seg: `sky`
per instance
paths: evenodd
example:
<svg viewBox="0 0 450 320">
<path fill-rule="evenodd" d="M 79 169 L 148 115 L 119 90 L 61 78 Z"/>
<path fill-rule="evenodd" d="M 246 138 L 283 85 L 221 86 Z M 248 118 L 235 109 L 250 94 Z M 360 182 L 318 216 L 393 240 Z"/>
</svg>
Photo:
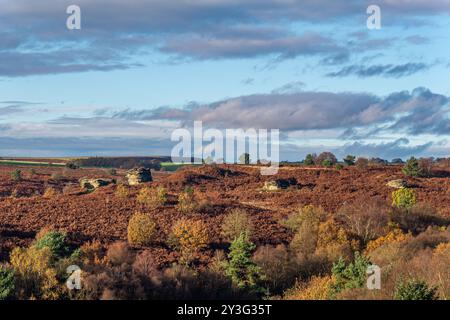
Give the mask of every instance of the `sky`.
<svg viewBox="0 0 450 320">
<path fill-rule="evenodd" d="M 194 121 L 202 121 L 205 127 L 223 130 L 229 128 L 279 129 L 281 133 L 280 150 L 282 160 L 302 160 L 307 153 L 334 152 L 339 158 L 349 154 L 386 159 L 416 157 L 450 157 L 450 0 L 296 0 L 69 0 L 0 0 L 0 157 L 26 156 L 33 157 L 155 155 L 169 155 L 176 142 L 170 140 L 171 133 L 178 128 L 191 128 Z M 71 4 L 81 8 L 81 29 L 69 30 L 66 25 L 69 15 L 66 11 Z M 378 5 L 381 11 L 381 29 L 368 29 L 368 5 Z"/>
</svg>

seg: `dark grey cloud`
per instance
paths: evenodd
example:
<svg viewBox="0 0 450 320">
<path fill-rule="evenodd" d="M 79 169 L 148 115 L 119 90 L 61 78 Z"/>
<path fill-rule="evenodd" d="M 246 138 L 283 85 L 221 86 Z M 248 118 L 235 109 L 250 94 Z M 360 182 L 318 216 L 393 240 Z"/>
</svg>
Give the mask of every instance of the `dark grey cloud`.
<svg viewBox="0 0 450 320">
<path fill-rule="evenodd" d="M 158 51 L 169 54 L 172 59 L 228 59 L 273 56 L 277 59 L 287 59 L 296 57 L 318 55 L 326 64 L 341 64 L 349 60 L 349 50 L 345 44 L 341 45 L 334 37 L 311 33 L 317 25 L 329 24 L 364 17 L 365 11 L 371 1 L 349 0 L 344 1 L 314 0 L 285 1 L 273 0 L 202 0 L 194 1 L 172 0 L 134 0 L 130 1 L 114 0 L 79 0 L 75 3 L 82 8 L 82 31 L 70 31 L 65 28 L 66 7 L 74 2 L 70 0 L 42 0 L 38 1 L 22 0 L 2 0 L 0 4 L 0 60 L 8 62 L 1 65 L 0 76 L 12 77 L 33 74 L 91 71 L 103 71 L 128 68 L 138 65 L 131 60 L 139 53 Z M 416 16 L 446 14 L 450 12 L 448 1 L 423 1 L 417 0 L 399 1 L 383 0 L 378 3 L 383 9 L 383 14 L 396 16 L 386 21 L 402 21 L 406 14 Z M 376 40 L 381 46 L 386 46 L 386 39 L 367 40 L 366 50 L 376 47 Z M 298 34 L 292 32 L 292 23 L 305 22 L 304 33 Z M 15 64 L 10 56 L 17 56 Z M 103 60 L 94 55 L 105 56 Z"/>
<path fill-rule="evenodd" d="M 329 73 L 326 75 L 329 77 L 344 77 L 354 75 L 363 78 L 378 76 L 398 78 L 408 76 L 429 69 L 430 67 L 429 65 L 422 63 L 407 63 L 400 65 L 394 65 L 390 64 L 386 65 L 371 65 L 373 66 L 356 65 L 348 66 L 343 68 L 338 71 Z"/>
</svg>

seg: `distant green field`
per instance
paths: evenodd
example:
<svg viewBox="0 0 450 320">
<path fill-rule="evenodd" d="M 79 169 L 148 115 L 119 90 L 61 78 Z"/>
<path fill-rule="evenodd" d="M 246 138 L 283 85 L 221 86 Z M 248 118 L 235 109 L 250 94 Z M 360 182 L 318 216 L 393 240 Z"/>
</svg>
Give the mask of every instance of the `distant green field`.
<svg viewBox="0 0 450 320">
<path fill-rule="evenodd" d="M 45 162 L 27 161 L 23 161 L 5 160 L 0 160 L 0 165 L 13 165 L 32 166 L 44 166 L 49 167 L 47 166 L 57 167 L 61 167 L 66 165 L 63 163 L 53 163 Z"/>
<path fill-rule="evenodd" d="M 173 172 L 182 167 L 189 166 L 199 166 L 195 164 L 171 163 L 173 162 L 161 162 L 160 164 L 162 168 L 164 168 L 166 171 Z"/>
</svg>

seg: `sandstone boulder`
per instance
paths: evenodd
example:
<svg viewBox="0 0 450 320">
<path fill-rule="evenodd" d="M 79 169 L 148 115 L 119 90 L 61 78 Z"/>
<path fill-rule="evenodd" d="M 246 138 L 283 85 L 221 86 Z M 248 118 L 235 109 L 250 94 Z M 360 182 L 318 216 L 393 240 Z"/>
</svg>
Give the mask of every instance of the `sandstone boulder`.
<svg viewBox="0 0 450 320">
<path fill-rule="evenodd" d="M 386 186 L 393 188 L 399 189 L 407 187 L 408 185 L 406 181 L 402 179 L 395 179 L 397 180 L 392 180 L 387 183 Z"/>
<path fill-rule="evenodd" d="M 274 191 L 282 189 L 286 189 L 293 185 L 297 185 L 297 180 L 294 178 L 290 178 L 288 179 L 284 179 L 270 180 L 265 182 L 263 188 L 263 190 L 268 191 Z"/>
<path fill-rule="evenodd" d="M 101 187 L 106 186 L 115 182 L 111 179 L 106 179 L 96 178 L 92 179 L 86 178 L 84 178 L 80 180 L 80 184 L 81 188 L 88 190 L 95 190 Z"/>
<path fill-rule="evenodd" d="M 151 182 L 152 178 L 151 169 L 141 168 L 137 168 L 135 169 L 129 170 L 126 175 L 128 182 L 129 185 L 138 185 L 145 182 Z"/>
</svg>

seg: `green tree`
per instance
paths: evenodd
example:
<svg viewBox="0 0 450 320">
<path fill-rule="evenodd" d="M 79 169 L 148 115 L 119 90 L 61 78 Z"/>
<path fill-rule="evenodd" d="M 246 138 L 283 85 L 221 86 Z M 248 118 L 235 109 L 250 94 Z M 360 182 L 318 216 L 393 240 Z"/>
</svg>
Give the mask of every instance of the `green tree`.
<svg viewBox="0 0 450 320">
<path fill-rule="evenodd" d="M 17 170 L 14 170 L 11 174 L 12 179 L 15 181 L 21 181 L 22 179 L 22 171 L 19 169 L 15 169 Z"/>
<path fill-rule="evenodd" d="M 396 286 L 395 296 L 394 296 L 396 300 L 436 300 L 437 298 L 436 291 L 438 290 L 434 287 L 429 287 L 425 281 L 410 280 L 406 282 L 401 281 L 397 287 Z"/>
<path fill-rule="evenodd" d="M 305 165 L 314 165 L 314 156 L 311 154 L 307 154 L 305 159 L 304 162 Z"/>
<path fill-rule="evenodd" d="M 70 249 L 67 243 L 66 238 L 66 234 L 62 232 L 54 231 L 49 231 L 39 238 L 38 238 L 34 246 L 38 249 L 49 248 L 53 256 L 59 258 L 64 257 L 70 254 Z"/>
<path fill-rule="evenodd" d="M 403 172 L 406 176 L 417 177 L 422 176 L 422 170 L 417 159 L 413 157 L 411 157 L 406 163 L 402 170 Z"/>
<path fill-rule="evenodd" d="M 352 155 L 347 155 L 343 160 L 346 165 L 351 166 L 355 165 L 355 161 L 356 157 Z"/>
<path fill-rule="evenodd" d="M 4 300 L 7 299 L 12 296 L 13 293 L 15 288 L 14 271 L 3 266 L 0 266 L 0 300 Z"/>
<path fill-rule="evenodd" d="M 252 254 L 256 247 L 253 243 L 249 241 L 247 236 L 242 232 L 241 235 L 232 242 L 230 248 L 230 252 L 228 256 L 229 260 L 226 264 L 225 271 L 226 275 L 231 279 L 234 285 L 240 289 L 247 290 L 253 293 L 259 294 L 263 292 L 263 288 L 260 286 L 263 279 L 261 268 L 254 263 L 251 258 Z"/>
<path fill-rule="evenodd" d="M 335 294 L 347 289 L 360 288 L 364 286 L 366 279 L 366 272 L 369 265 L 371 265 L 370 261 L 365 257 L 356 252 L 355 254 L 354 261 L 347 265 L 343 259 L 341 258 L 333 264 L 332 271 L 333 277 L 335 278 L 335 282 L 332 286 L 332 290 Z"/>
</svg>

